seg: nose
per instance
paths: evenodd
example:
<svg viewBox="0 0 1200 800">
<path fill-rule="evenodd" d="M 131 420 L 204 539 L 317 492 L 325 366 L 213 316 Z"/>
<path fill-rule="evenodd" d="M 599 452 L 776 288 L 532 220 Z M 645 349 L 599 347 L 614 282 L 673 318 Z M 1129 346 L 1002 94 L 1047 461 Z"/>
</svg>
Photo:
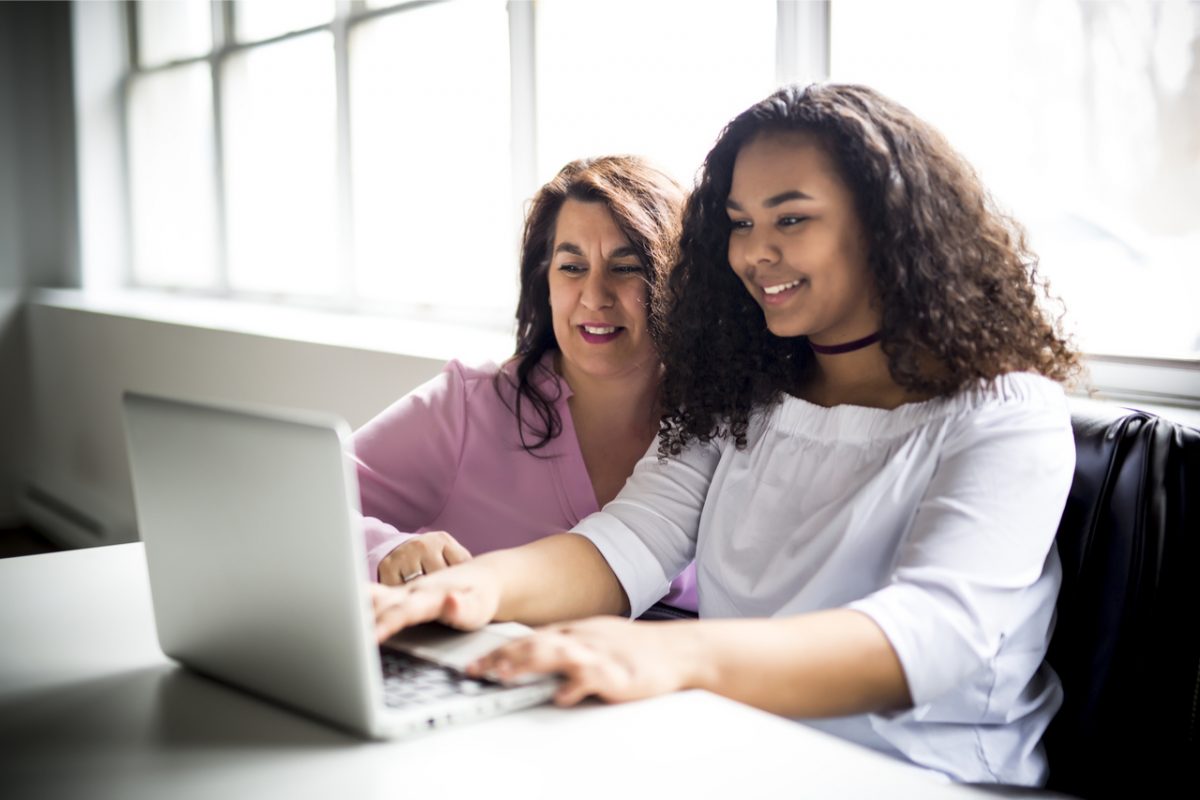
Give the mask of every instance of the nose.
<svg viewBox="0 0 1200 800">
<path fill-rule="evenodd" d="M 745 245 L 746 246 L 745 259 L 748 266 L 755 267 L 771 266 L 780 259 L 780 252 L 774 240 L 770 230 L 763 230 L 761 226 L 756 226 L 747 233 Z"/>
<path fill-rule="evenodd" d="M 615 304 L 615 294 L 610 283 L 610 277 L 605 269 L 590 269 L 585 279 L 581 299 L 582 305 L 591 310 L 599 310 L 611 307 Z"/>
<path fill-rule="evenodd" d="M 737 270 L 745 273 L 745 277 L 752 279 L 759 268 L 771 268 L 781 260 L 781 253 L 770 230 L 763 231 L 757 226 L 742 233 L 730 236 L 730 264 Z"/>
</svg>

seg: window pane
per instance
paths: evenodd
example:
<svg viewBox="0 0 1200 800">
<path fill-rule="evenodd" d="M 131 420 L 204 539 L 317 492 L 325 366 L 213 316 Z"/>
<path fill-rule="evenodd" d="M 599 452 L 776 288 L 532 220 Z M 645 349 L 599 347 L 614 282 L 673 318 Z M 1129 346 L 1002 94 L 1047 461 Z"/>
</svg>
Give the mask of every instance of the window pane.
<svg viewBox="0 0 1200 800">
<path fill-rule="evenodd" d="M 537 4 L 538 178 L 546 181 L 566 162 L 582 156 L 622 153 L 644 154 L 690 186 L 697 168 L 723 126 L 736 114 L 766 95 L 774 87 L 776 4 L 773 0 L 698 0 L 683 6 L 670 0 L 543 0 Z"/>
<path fill-rule="evenodd" d="M 143 68 L 171 61 L 205 55 L 212 48 L 212 24 L 211 19 L 212 3 L 208 0 L 174 0 L 174 2 L 136 2 L 137 25 L 138 61 Z"/>
<path fill-rule="evenodd" d="M 329 23 L 334 17 L 334 0 L 237 0 L 233 9 L 237 41 L 256 41 Z"/>
<path fill-rule="evenodd" d="M 833 78 L 867 83 L 896 98 L 939 127 L 974 164 L 999 201 L 1027 226 L 1044 271 L 1066 303 L 1069 325 L 1077 332 L 1079 345 L 1090 352 L 1192 358 L 1200 357 L 1200 319 L 1194 298 L 1200 297 L 1200 86 L 1200 2 L 1089 2 L 1085 0 L 1023 0 L 1007 3 L 963 3 L 952 0 L 910 0 L 900 3 L 865 0 L 837 0 L 831 9 Z"/>
<path fill-rule="evenodd" d="M 332 36 L 323 32 L 243 51 L 230 59 L 225 68 L 223 123 L 225 138 L 225 175 L 230 282 L 233 289 L 290 293 L 333 293 L 338 289 L 336 145 L 336 106 Z"/>
<path fill-rule="evenodd" d="M 207 62 L 134 77 L 129 88 L 129 157 L 133 239 L 133 278 L 135 283 L 175 287 L 205 288 L 214 285 L 217 268 L 211 79 Z"/>
<path fill-rule="evenodd" d="M 356 245 L 360 296 L 412 304 L 510 309 L 515 302 L 517 230 L 511 191 L 507 13 L 503 1 L 474 1 L 423 6 L 366 22 L 354 28 L 351 44 L 351 112 Z"/>
</svg>

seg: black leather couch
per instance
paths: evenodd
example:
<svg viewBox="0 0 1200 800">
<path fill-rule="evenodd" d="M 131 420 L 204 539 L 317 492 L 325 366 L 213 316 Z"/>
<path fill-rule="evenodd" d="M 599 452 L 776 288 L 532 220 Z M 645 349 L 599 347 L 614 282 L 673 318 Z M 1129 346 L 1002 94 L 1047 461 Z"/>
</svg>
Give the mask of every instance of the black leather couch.
<svg viewBox="0 0 1200 800">
<path fill-rule="evenodd" d="M 1056 538 L 1064 574 L 1048 659 L 1062 680 L 1065 701 L 1044 738 L 1051 770 L 1047 788 L 1087 798 L 1200 797 L 1200 589 L 1200 432 L 1146 413 L 1103 408 L 1073 413 L 1077 457 L 1074 481 Z"/>
</svg>

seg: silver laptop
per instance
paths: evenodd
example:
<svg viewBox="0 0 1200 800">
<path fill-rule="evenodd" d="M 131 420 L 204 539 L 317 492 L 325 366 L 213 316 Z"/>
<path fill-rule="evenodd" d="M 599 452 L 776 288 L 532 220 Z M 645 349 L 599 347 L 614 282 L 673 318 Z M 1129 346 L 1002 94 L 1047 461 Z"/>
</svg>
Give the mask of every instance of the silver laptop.
<svg viewBox="0 0 1200 800">
<path fill-rule="evenodd" d="M 378 647 L 374 638 L 363 541 L 358 520 L 358 493 L 346 423 L 330 416 L 206 404 L 126 393 L 123 402 L 139 529 L 145 545 L 157 631 L 163 652 L 189 667 L 369 738 L 403 737 L 446 725 L 535 705 L 551 698 L 557 682 L 550 677 L 512 687 L 468 678 L 458 671 L 472 659 L 530 630 L 510 622 L 467 634 L 422 625 Z"/>
</svg>

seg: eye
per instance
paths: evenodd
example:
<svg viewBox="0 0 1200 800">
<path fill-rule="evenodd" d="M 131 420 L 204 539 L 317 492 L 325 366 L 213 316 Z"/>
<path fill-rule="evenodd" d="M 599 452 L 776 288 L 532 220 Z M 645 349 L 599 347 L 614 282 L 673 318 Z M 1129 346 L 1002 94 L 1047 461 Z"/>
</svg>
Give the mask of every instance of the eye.
<svg viewBox="0 0 1200 800">
<path fill-rule="evenodd" d="M 642 274 L 646 271 L 641 264 L 617 264 L 612 267 L 613 272 L 622 275 L 638 274 L 638 275 Z"/>
<path fill-rule="evenodd" d="M 586 265 L 570 262 L 566 262 L 559 265 L 558 270 L 569 274 L 581 274 L 587 271 Z"/>
<path fill-rule="evenodd" d="M 732 231 L 749 230 L 752 226 L 752 221 L 741 219 L 730 219 L 730 226 Z"/>
<path fill-rule="evenodd" d="M 811 218 L 804 216 L 800 216 L 791 215 L 787 216 L 779 217 L 778 224 L 781 227 L 789 227 L 801 224 L 802 223 Z"/>
</svg>

